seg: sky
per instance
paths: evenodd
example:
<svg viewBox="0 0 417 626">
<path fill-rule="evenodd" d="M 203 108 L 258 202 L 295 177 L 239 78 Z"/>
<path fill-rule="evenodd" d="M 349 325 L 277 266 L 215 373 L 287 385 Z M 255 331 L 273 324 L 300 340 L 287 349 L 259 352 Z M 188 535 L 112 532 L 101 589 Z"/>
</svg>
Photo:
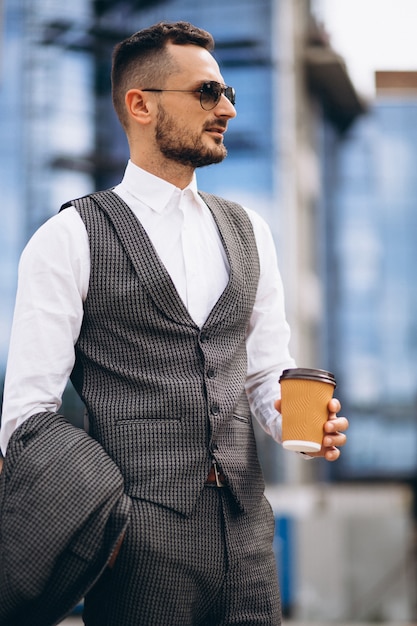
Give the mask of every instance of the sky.
<svg viewBox="0 0 417 626">
<path fill-rule="evenodd" d="M 317 16 L 324 24 L 326 30 L 329 34 L 332 47 L 344 57 L 351 77 L 357 90 L 366 97 L 371 97 L 374 93 L 374 70 L 417 70 L 417 0 L 315 0 L 313 6 Z"/>
</svg>

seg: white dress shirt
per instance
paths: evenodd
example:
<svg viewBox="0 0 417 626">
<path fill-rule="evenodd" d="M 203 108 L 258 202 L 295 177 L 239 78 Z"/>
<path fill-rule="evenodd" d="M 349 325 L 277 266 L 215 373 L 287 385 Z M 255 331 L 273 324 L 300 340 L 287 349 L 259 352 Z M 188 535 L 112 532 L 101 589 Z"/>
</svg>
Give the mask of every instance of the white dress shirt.
<svg viewBox="0 0 417 626">
<path fill-rule="evenodd" d="M 75 361 L 74 347 L 80 331 L 83 315 L 83 304 L 88 292 L 90 265 L 89 241 L 84 224 L 75 208 L 69 207 L 47 221 L 32 237 L 22 254 L 19 266 L 19 278 L 6 374 L 0 438 L 1 450 L 5 453 L 10 435 L 25 419 L 38 412 L 59 410 L 62 396 Z M 161 260 L 167 269 L 180 296 L 194 321 L 201 327 L 227 284 L 229 273 L 228 261 L 212 214 L 198 194 L 195 175 L 189 186 L 183 190 L 141 169 L 129 161 L 123 180 L 114 190 L 128 205 L 143 225 Z M 289 329 L 285 317 L 283 292 L 272 236 L 266 222 L 254 212 L 247 210 L 254 229 L 260 260 L 260 276 L 256 299 L 247 334 L 248 370 L 246 389 L 252 411 L 263 427 L 276 441 L 281 442 L 281 418 L 272 405 L 279 395 L 278 379 L 283 369 L 295 366 L 288 349 Z"/>
</svg>

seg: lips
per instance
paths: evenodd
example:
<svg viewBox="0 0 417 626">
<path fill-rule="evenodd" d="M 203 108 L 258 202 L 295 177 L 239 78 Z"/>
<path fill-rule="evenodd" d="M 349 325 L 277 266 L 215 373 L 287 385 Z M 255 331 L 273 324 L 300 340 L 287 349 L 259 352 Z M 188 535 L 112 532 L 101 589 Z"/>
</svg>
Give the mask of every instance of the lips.
<svg viewBox="0 0 417 626">
<path fill-rule="evenodd" d="M 206 127 L 205 129 L 207 132 L 211 132 L 216 133 L 223 135 L 226 131 L 226 125 L 222 126 L 221 126 L 217 124 L 215 125 Z"/>
<path fill-rule="evenodd" d="M 224 128 L 214 127 L 210 127 L 206 129 L 206 132 L 210 134 L 212 137 L 213 141 L 219 145 L 223 143 L 223 138 L 225 130 Z"/>
</svg>

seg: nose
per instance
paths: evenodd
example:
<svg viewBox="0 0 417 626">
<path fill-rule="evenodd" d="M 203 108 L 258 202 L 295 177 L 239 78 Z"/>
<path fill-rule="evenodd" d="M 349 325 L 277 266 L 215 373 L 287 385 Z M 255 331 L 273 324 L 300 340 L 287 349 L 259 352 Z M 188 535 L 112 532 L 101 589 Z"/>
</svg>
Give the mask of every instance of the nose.
<svg viewBox="0 0 417 626">
<path fill-rule="evenodd" d="M 216 106 L 214 110 L 215 114 L 219 117 L 226 117 L 231 119 L 237 116 L 236 108 L 224 94 L 222 94 L 219 101 Z"/>
</svg>

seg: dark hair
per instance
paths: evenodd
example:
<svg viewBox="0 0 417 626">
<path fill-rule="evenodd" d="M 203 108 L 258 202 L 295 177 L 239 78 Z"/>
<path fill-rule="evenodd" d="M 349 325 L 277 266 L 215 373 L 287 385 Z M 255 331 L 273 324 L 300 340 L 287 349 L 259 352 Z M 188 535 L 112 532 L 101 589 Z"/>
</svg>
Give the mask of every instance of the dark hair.
<svg viewBox="0 0 417 626">
<path fill-rule="evenodd" d="M 160 22 L 148 28 L 139 31 L 116 45 L 114 49 L 112 61 L 112 95 L 114 108 L 122 125 L 126 128 L 127 118 L 124 99 L 127 91 L 132 88 L 156 86 L 162 88 L 167 77 L 178 69 L 166 46 L 168 42 L 179 45 L 193 44 L 204 48 L 210 51 L 214 49 L 214 41 L 211 34 L 187 22 L 180 21 L 174 23 Z"/>
</svg>

